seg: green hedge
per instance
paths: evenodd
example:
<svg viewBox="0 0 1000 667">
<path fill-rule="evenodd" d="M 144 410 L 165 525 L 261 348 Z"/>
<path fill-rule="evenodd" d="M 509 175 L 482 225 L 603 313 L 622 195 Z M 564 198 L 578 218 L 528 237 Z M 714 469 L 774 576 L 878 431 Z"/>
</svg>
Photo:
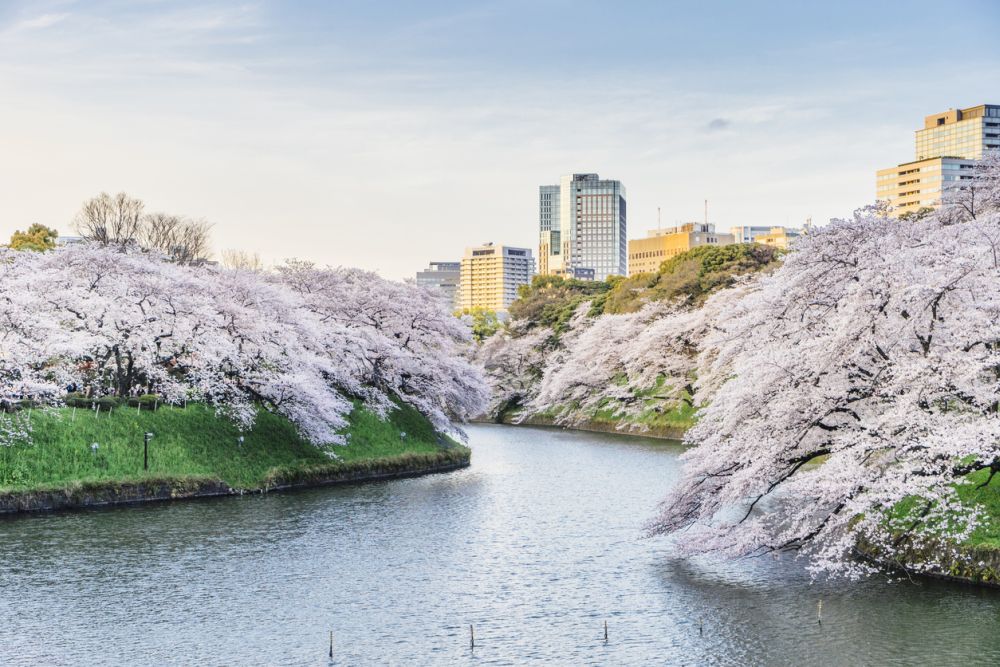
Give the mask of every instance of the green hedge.
<svg viewBox="0 0 1000 667">
<path fill-rule="evenodd" d="M 129 397 L 127 400 L 127 407 L 138 408 L 142 410 L 155 410 L 162 406 L 163 404 L 162 398 L 158 395 L 154 394 L 147 394 L 137 397 Z"/>
<path fill-rule="evenodd" d="M 103 413 L 121 407 L 130 407 L 142 410 L 155 410 L 163 405 L 162 397 L 155 394 L 148 394 L 136 397 L 128 397 L 124 399 L 117 396 L 111 395 L 94 398 L 80 393 L 68 393 L 64 399 L 64 404 L 69 407 L 93 409 L 98 406 Z"/>
</svg>

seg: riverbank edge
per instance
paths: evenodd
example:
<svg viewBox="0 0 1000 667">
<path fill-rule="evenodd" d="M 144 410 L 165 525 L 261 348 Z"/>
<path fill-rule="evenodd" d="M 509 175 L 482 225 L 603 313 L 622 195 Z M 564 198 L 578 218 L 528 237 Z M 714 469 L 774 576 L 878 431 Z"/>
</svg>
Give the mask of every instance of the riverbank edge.
<svg viewBox="0 0 1000 667">
<path fill-rule="evenodd" d="M 920 562 L 926 562 L 927 554 L 911 550 L 904 553 L 902 558 L 887 558 L 880 554 L 877 549 L 860 539 L 854 549 L 855 557 L 892 571 L 910 576 L 942 580 L 989 588 L 1000 589 L 1000 549 L 987 546 L 960 546 L 956 547 L 942 546 L 934 548 L 934 555 L 942 560 L 941 567 L 923 567 Z"/>
<path fill-rule="evenodd" d="M 472 423 L 501 424 L 515 426 L 524 426 L 554 428 L 560 429 L 613 434 L 682 441 L 686 430 L 679 427 L 650 427 L 645 431 L 641 425 L 628 425 L 623 427 L 617 424 L 605 422 L 585 421 L 571 425 L 559 424 L 554 418 L 537 415 L 533 415 L 516 422 L 511 415 L 505 415 L 499 419 L 484 417 L 474 419 Z"/>
<path fill-rule="evenodd" d="M 434 453 L 407 453 L 397 456 L 374 459 L 274 471 L 262 486 L 244 489 L 232 487 L 220 480 L 213 478 L 183 477 L 121 482 L 111 481 L 81 482 L 57 489 L 20 490 L 0 492 L 0 516 L 38 512 L 119 506 L 146 503 L 276 492 L 334 485 L 366 483 L 449 472 L 468 467 L 471 462 L 471 450 L 461 446 L 453 446 Z"/>
</svg>

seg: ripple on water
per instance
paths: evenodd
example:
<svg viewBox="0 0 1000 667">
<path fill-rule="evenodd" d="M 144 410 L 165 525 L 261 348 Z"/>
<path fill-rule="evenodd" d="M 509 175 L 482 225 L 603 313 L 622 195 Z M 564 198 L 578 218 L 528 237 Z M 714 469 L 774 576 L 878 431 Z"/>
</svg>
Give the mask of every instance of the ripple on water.
<svg viewBox="0 0 1000 667">
<path fill-rule="evenodd" d="M 548 664 L 561 665 L 656 664 L 726 665 L 997 664 L 1000 660 L 997 592 L 933 582 L 812 582 L 798 561 L 759 559 L 729 563 L 672 557 L 667 541 L 641 539 L 641 525 L 678 474 L 677 445 L 610 435 L 482 425 L 469 427 L 474 466 L 454 474 L 294 493 L 20 518 L 0 522 L 0 660 L 1 664 L 326 664 L 330 629 L 335 632 L 335 664 Z M 476 649 L 469 650 L 469 623 L 475 625 Z M 823 599 L 823 625 L 816 624 L 816 604 Z M 603 641 L 603 622 L 608 621 L 609 643 Z"/>
</svg>

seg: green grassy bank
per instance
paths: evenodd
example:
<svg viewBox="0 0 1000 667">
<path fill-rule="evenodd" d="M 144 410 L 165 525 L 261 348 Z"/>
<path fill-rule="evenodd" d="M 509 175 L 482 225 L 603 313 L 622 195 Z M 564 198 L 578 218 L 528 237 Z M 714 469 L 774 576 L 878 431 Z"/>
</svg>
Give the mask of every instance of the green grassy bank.
<svg viewBox="0 0 1000 667">
<path fill-rule="evenodd" d="M 968 503 L 978 503 L 985 509 L 989 519 L 982 525 L 975 529 L 967 543 L 970 546 L 991 548 L 1000 552 L 1000 476 L 994 477 L 987 486 L 979 486 L 987 481 L 989 475 L 989 471 L 983 470 L 968 476 L 973 484 L 960 486 L 958 491 L 961 498 Z"/>
<path fill-rule="evenodd" d="M 176 486 L 214 480 L 239 490 L 253 490 L 291 483 L 302 483 L 375 471 L 401 472 L 468 461 L 469 450 L 440 435 L 420 413 L 404 405 L 384 420 L 359 407 L 350 415 L 349 444 L 335 448 L 337 460 L 300 438 L 292 424 L 282 417 L 261 410 L 254 428 L 242 434 L 232 422 L 216 416 L 212 408 L 193 404 L 185 408 L 163 407 L 154 411 L 124 407 L 98 414 L 91 410 L 66 408 L 31 411 L 32 442 L 0 448 L 0 493 L 57 491 L 129 484 L 167 483 Z M 149 470 L 143 470 L 143 433 L 154 433 L 149 445 Z M 90 444 L 99 444 L 95 453 Z"/>
<path fill-rule="evenodd" d="M 984 470 L 968 475 L 970 483 L 956 486 L 961 501 L 967 505 L 978 504 L 984 511 L 983 520 L 963 542 L 938 538 L 940 533 L 936 524 L 926 525 L 920 528 L 922 538 L 932 538 L 915 541 L 898 532 L 893 534 L 899 541 L 897 553 L 886 554 L 884 549 L 861 538 L 856 546 L 860 555 L 881 564 L 911 573 L 996 587 L 1000 587 L 1000 475 L 989 480 L 989 471 Z M 921 518 L 925 502 L 918 496 L 912 496 L 898 503 L 893 510 L 893 520 L 904 525 Z"/>
</svg>

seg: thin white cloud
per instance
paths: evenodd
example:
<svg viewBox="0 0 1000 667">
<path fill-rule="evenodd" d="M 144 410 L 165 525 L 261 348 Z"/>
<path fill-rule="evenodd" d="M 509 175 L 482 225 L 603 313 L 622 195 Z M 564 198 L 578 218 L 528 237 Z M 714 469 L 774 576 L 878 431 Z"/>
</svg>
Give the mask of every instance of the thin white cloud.
<svg viewBox="0 0 1000 667">
<path fill-rule="evenodd" d="M 14 25 L 14 30 L 20 31 L 35 30 L 39 30 L 51 27 L 67 19 L 72 14 L 68 13 L 45 13 L 34 17 L 22 20 Z"/>
</svg>

